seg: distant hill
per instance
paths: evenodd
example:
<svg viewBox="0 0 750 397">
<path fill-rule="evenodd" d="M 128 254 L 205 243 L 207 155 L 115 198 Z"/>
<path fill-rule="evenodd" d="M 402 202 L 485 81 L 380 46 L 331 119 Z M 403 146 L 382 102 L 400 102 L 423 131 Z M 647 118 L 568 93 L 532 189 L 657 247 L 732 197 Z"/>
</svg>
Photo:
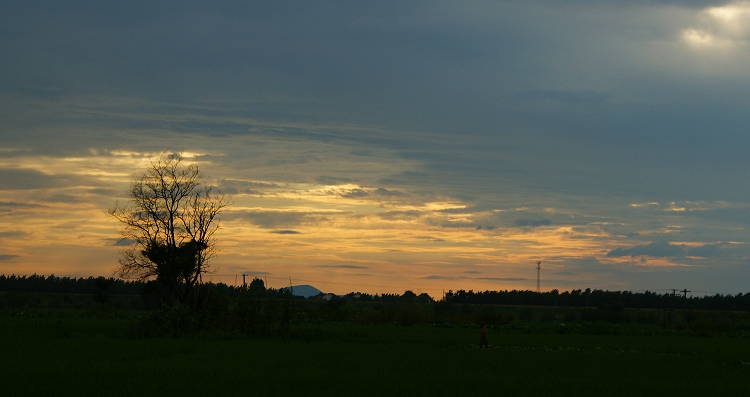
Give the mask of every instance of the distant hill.
<svg viewBox="0 0 750 397">
<path fill-rule="evenodd" d="M 309 285 L 298 285 L 296 286 L 292 286 L 292 294 L 295 296 L 299 296 L 307 298 L 318 295 L 323 292 L 314 287 Z"/>
</svg>

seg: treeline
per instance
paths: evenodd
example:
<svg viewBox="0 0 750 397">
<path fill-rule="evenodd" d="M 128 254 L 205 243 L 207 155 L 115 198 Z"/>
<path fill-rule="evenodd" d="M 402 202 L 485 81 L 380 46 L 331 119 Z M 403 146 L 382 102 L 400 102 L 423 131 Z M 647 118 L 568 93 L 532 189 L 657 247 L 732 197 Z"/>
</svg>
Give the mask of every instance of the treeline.
<svg viewBox="0 0 750 397">
<path fill-rule="evenodd" d="M 479 291 L 467 290 L 447 291 L 441 302 L 460 304 L 480 304 L 529 306 L 598 307 L 615 305 L 630 308 L 713 310 L 731 310 L 750 311 L 750 294 L 724 295 L 720 294 L 701 296 L 685 296 L 680 290 L 660 293 L 650 291 L 638 292 L 591 289 L 560 292 L 556 290 L 541 293 L 529 290 Z M 90 294 L 102 301 L 109 295 L 141 296 L 148 303 L 146 307 L 153 307 L 157 288 L 154 281 L 124 280 L 115 278 L 95 277 L 82 278 L 35 275 L 28 276 L 0 275 L 0 293 L 18 292 L 65 294 Z M 411 291 L 405 291 L 403 295 L 386 293 L 372 295 L 367 293 L 353 292 L 340 297 L 335 296 L 331 299 L 351 301 L 408 302 L 429 303 L 434 302 L 433 298 L 424 293 L 417 295 Z M 265 288 L 260 279 L 254 279 L 248 287 L 256 291 L 263 290 L 262 296 L 282 296 L 284 289 Z M 242 288 L 219 283 L 213 287 L 222 294 L 234 298 L 240 295 Z"/>
<path fill-rule="evenodd" d="M 516 290 L 474 292 L 462 290 L 446 292 L 443 300 L 450 303 L 465 304 L 521 305 L 542 306 L 585 307 L 599 307 L 615 305 L 627 308 L 680 309 L 705 310 L 733 310 L 750 311 L 750 294 L 724 295 L 720 294 L 701 296 L 687 296 L 679 291 L 669 291 L 661 294 L 649 291 L 642 292 L 594 290 L 588 289 L 584 290 L 576 289 L 560 293 L 557 289 L 547 292 L 522 291 Z"/>
<path fill-rule="evenodd" d="M 113 278 L 97 277 L 80 278 L 70 277 L 58 277 L 54 275 L 47 276 L 34 274 L 29 276 L 24 275 L 20 276 L 12 275 L 8 276 L 4 275 L 0 275 L 0 292 L 21 292 L 44 293 L 89 294 L 93 294 L 99 291 L 105 291 L 109 294 L 124 295 L 132 295 L 136 296 L 141 295 L 146 282 L 135 280 L 125 280 Z"/>
<path fill-rule="evenodd" d="M 29 276 L 23 275 L 0 275 L 0 293 L 7 292 L 59 294 L 68 294 L 121 295 L 140 296 L 147 300 L 153 300 L 158 298 L 158 285 L 157 281 L 126 280 L 110 277 L 58 277 L 53 274 L 48 276 L 34 274 Z M 352 292 L 342 296 L 333 296 L 333 300 L 340 299 L 351 301 L 412 302 L 432 303 L 433 299 L 426 292 L 418 295 L 410 291 L 405 291 L 403 295 L 386 293 L 373 295 L 359 292 Z M 265 297 L 273 296 L 278 297 L 282 296 L 285 289 L 266 288 L 262 280 L 256 278 L 249 283 L 247 287 L 256 292 L 256 296 Z M 236 298 L 243 290 L 243 286 L 233 286 L 222 283 L 206 283 L 219 292 L 232 298 Z M 321 294 L 320 299 L 328 294 Z"/>
</svg>

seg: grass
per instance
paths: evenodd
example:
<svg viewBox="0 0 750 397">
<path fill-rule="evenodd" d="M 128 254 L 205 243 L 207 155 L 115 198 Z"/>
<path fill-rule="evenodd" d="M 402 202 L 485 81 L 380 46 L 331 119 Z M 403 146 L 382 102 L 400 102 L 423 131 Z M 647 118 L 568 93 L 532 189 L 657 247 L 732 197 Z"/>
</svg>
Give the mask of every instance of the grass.
<svg viewBox="0 0 750 397">
<path fill-rule="evenodd" d="M 527 395 L 696 396 L 701 395 L 750 396 L 750 346 L 746 337 L 720 337 L 593 335 L 524 332 L 510 329 L 490 332 L 490 349 L 478 350 L 479 330 L 470 327 L 444 328 L 421 326 L 322 324 L 295 327 L 290 339 L 249 339 L 217 334 L 175 339 L 126 339 L 126 331 L 132 319 L 87 317 L 39 318 L 0 316 L 0 340 L 3 352 L 0 356 L 0 381 L 4 395 L 112 395 L 274 395 L 303 393 L 310 395 L 469 395 L 516 396 Z"/>
</svg>

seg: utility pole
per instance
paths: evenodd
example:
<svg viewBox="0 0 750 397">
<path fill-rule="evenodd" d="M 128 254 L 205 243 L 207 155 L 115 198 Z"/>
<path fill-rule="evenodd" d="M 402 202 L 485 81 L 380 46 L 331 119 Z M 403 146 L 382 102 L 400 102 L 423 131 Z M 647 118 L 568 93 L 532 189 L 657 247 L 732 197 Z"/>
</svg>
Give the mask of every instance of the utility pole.
<svg viewBox="0 0 750 397">
<path fill-rule="evenodd" d="M 246 274 L 243 274 L 243 287 L 247 287 L 246 280 Z"/>
<path fill-rule="evenodd" d="M 541 261 L 538 261 L 537 264 L 537 293 L 540 293 L 540 277 L 541 265 Z"/>
<path fill-rule="evenodd" d="M 684 309 L 686 313 L 687 311 L 687 293 L 691 292 L 693 292 L 685 289 L 683 291 L 679 291 L 682 292 L 684 295 Z"/>
</svg>

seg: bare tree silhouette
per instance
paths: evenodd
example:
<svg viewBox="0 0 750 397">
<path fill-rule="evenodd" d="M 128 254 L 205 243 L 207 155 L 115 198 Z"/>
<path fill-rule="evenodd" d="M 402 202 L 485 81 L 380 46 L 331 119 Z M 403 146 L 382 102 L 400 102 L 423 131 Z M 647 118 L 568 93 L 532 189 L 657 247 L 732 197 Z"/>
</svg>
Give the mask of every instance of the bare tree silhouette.
<svg viewBox="0 0 750 397">
<path fill-rule="evenodd" d="M 220 225 L 219 215 L 230 202 L 222 193 L 214 193 L 212 187 L 201 185 L 201 171 L 195 163 L 184 165 L 184 156 L 165 152 L 143 173 L 134 177 L 129 189 L 129 205 L 123 207 L 118 203 L 106 212 L 124 225 L 121 235 L 133 243 L 122 251 L 116 272 L 120 277 L 145 280 L 154 279 L 167 290 L 170 297 L 184 303 L 191 294 L 193 287 L 208 269 L 208 261 L 216 253 L 214 235 Z"/>
</svg>

